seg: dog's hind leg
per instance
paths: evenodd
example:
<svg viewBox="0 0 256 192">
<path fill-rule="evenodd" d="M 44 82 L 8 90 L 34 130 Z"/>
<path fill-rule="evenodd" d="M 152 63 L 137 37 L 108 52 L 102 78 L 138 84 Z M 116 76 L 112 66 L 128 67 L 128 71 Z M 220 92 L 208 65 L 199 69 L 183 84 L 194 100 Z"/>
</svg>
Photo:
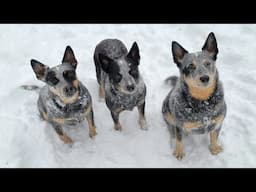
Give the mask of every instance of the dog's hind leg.
<svg viewBox="0 0 256 192">
<path fill-rule="evenodd" d="M 88 112 L 85 113 L 85 116 L 87 120 L 89 128 L 89 134 L 90 138 L 92 138 L 97 134 L 95 125 L 94 120 L 94 116 L 92 107 L 93 106 L 89 107 Z"/>
<path fill-rule="evenodd" d="M 145 101 L 144 103 L 138 106 L 137 106 L 139 114 L 139 124 L 142 130 L 147 130 L 147 125 L 145 117 Z"/>
</svg>

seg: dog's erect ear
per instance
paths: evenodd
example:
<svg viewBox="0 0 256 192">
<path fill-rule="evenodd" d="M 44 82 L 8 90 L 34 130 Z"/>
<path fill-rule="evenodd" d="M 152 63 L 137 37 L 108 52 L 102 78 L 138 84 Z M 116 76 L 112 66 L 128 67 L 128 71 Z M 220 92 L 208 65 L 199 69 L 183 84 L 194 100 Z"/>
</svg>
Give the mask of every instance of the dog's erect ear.
<svg viewBox="0 0 256 192">
<path fill-rule="evenodd" d="M 213 32 L 211 32 L 208 36 L 206 42 L 205 42 L 203 47 L 202 49 L 203 51 L 207 51 L 213 59 L 214 60 L 218 59 L 217 58 L 218 51 L 217 42 L 215 36 Z"/>
<path fill-rule="evenodd" d="M 45 77 L 49 68 L 49 67 L 41 63 L 36 60 L 32 59 L 31 61 L 31 65 L 33 69 L 34 73 L 35 72 L 37 79 L 44 81 L 45 81 Z"/>
<path fill-rule="evenodd" d="M 71 47 L 69 46 L 66 47 L 66 48 L 62 62 L 62 63 L 66 63 L 64 62 L 71 64 L 76 70 L 77 65 L 77 61 L 75 57 L 74 53 Z"/>
<path fill-rule="evenodd" d="M 127 57 L 131 59 L 136 63 L 134 64 L 139 65 L 140 58 L 139 49 L 139 48 L 136 42 L 134 42 L 127 56 Z"/>
<path fill-rule="evenodd" d="M 186 53 L 187 55 L 188 51 L 186 50 L 179 44 L 175 41 L 173 41 L 172 44 L 172 49 L 173 59 L 175 63 L 176 63 L 179 68 L 181 67 L 181 63 Z"/>
<path fill-rule="evenodd" d="M 109 73 L 109 71 L 111 63 L 115 62 L 114 61 L 114 60 L 100 53 L 99 54 L 99 60 L 101 64 L 102 69 L 107 73 Z"/>
</svg>

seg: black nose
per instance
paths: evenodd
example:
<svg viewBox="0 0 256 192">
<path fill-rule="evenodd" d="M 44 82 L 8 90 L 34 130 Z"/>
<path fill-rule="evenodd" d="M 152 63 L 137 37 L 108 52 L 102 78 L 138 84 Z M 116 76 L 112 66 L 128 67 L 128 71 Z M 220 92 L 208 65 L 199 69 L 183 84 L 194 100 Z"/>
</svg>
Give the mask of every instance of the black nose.
<svg viewBox="0 0 256 192">
<path fill-rule="evenodd" d="M 135 87 L 133 86 L 135 85 L 128 85 L 127 88 L 128 91 L 133 91 Z"/>
<path fill-rule="evenodd" d="M 69 87 L 65 87 L 65 89 L 64 89 L 67 95 L 71 95 L 75 92 L 75 88 L 72 86 L 67 86 Z"/>
<path fill-rule="evenodd" d="M 209 76 L 205 75 L 201 77 L 200 76 L 200 80 L 204 83 L 207 83 L 209 80 Z"/>
</svg>

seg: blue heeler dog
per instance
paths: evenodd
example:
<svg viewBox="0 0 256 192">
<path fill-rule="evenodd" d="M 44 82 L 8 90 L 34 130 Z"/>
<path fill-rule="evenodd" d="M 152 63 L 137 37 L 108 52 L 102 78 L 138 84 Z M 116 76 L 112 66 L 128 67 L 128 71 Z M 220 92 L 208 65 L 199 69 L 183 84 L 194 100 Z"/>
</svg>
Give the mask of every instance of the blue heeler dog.
<svg viewBox="0 0 256 192">
<path fill-rule="evenodd" d="M 146 129 L 146 123 L 144 114 L 145 102 L 146 91 L 146 87 L 140 74 L 138 69 L 140 62 L 140 57 L 138 45 L 134 42 L 129 52 L 124 44 L 120 40 L 114 39 L 107 39 L 102 41 L 96 46 L 94 54 L 94 59 L 96 70 L 97 80 L 99 84 L 99 98 L 105 98 L 106 104 L 110 111 L 114 122 L 114 128 L 117 130 L 121 130 L 121 126 L 119 122 L 119 115 L 121 111 L 128 110 L 132 110 L 135 106 L 138 108 L 139 116 L 139 124 L 142 129 Z"/>
<path fill-rule="evenodd" d="M 31 61 L 31 65 L 38 79 L 46 83 L 46 85 L 40 90 L 38 102 L 38 109 L 40 114 L 42 118 L 50 123 L 53 127 L 59 136 L 61 140 L 65 143 L 71 143 L 72 141 L 63 130 L 63 126 L 68 125 L 75 125 L 82 121 L 86 118 L 88 122 L 89 128 L 89 135 L 91 138 L 96 135 L 96 129 L 94 123 L 91 95 L 87 89 L 77 78 L 76 73 L 77 61 L 73 52 L 70 46 L 67 46 L 63 57 L 62 64 L 56 66 L 51 68 L 33 59 Z"/>
<path fill-rule="evenodd" d="M 224 119 L 226 114 L 226 105 L 224 99 L 224 95 L 222 83 L 219 81 L 219 77 L 215 62 L 216 62 L 218 52 L 217 43 L 214 33 L 210 33 L 203 47 L 201 52 L 193 53 L 189 53 L 180 45 L 176 41 L 172 42 L 172 50 L 173 58 L 179 69 L 180 73 L 180 77 L 173 76 L 167 79 L 167 82 L 170 81 L 173 87 L 167 96 L 163 103 L 162 110 L 163 115 L 172 136 L 176 138 L 176 144 L 173 155 L 178 159 L 182 159 L 184 155 L 183 151 L 182 140 L 183 135 L 189 133 L 199 133 L 197 134 L 209 133 L 210 139 L 210 143 L 209 148 L 211 153 L 215 155 L 222 151 L 222 147 L 216 142 Z"/>
</svg>

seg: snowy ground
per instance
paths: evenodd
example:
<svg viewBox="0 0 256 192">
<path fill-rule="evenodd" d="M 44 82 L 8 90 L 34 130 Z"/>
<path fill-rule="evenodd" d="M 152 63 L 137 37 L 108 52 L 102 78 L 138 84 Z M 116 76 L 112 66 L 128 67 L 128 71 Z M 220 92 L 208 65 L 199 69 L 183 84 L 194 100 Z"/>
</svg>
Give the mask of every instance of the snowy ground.
<svg viewBox="0 0 256 192">
<path fill-rule="evenodd" d="M 233 25 L 223 24 L 187 25 L 183 24 L 145 25 L 140 24 L 108 25 L 97 24 L 85 25 L 2 25 L 0 27 L 0 69 L 1 73 L 0 78 L 0 167 L 94 167 L 98 168 L 107 167 L 243 167 L 256 167 L 256 128 L 255 124 L 256 110 L 256 91 L 255 87 L 256 81 L 256 25 Z M 220 77 L 224 85 L 226 102 L 228 110 L 219 139 L 225 151 L 217 156 L 212 156 L 208 149 L 208 135 L 193 135 L 185 138 L 185 158 L 181 161 L 177 161 L 172 155 L 173 145 L 170 141 L 169 134 L 165 123 L 162 118 L 161 109 L 162 102 L 170 89 L 163 81 L 168 76 L 178 74 L 178 70 L 173 62 L 170 49 L 172 40 L 176 40 L 189 51 L 199 51 L 211 30 L 215 33 L 218 42 L 219 52 L 217 63 Z M 53 66 L 60 64 L 66 45 L 71 45 L 79 62 L 77 70 L 78 77 L 88 88 L 93 98 L 93 106 L 95 113 L 95 120 L 98 134 L 94 140 L 89 139 L 86 121 L 81 126 L 68 130 L 68 134 L 76 141 L 72 147 L 64 145 L 59 139 L 49 124 L 40 120 L 36 105 L 39 93 L 20 89 L 19 86 L 26 84 L 35 84 L 40 86 L 44 84 L 35 79 L 30 63 L 30 59 L 34 58 L 48 65 Z M 149 131 L 141 131 L 137 122 L 138 115 L 136 109 L 132 112 L 123 112 L 120 117 L 123 128 L 122 132 L 114 131 L 111 117 L 106 105 L 98 100 L 97 86 L 93 58 L 93 52 L 97 43 L 106 38 L 117 38 L 123 41 L 130 50 L 133 41 L 137 41 L 141 51 L 141 61 L 140 70 L 147 85 L 146 112 L 149 127 Z"/>
</svg>

